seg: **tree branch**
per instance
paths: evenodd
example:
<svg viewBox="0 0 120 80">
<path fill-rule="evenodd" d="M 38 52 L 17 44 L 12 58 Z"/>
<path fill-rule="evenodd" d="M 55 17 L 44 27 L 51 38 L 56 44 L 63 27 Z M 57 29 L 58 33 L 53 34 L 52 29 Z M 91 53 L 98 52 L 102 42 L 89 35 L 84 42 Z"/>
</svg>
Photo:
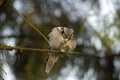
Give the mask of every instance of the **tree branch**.
<svg viewBox="0 0 120 80">
<path fill-rule="evenodd" d="M 0 50 L 7 50 L 11 51 L 12 50 L 18 50 L 22 52 L 23 51 L 35 51 L 46 52 L 59 53 L 72 54 L 81 54 L 78 52 L 62 52 L 58 50 L 51 50 L 47 49 L 33 48 L 29 48 L 18 46 L 9 46 L 2 44 L 0 44 Z"/>
</svg>

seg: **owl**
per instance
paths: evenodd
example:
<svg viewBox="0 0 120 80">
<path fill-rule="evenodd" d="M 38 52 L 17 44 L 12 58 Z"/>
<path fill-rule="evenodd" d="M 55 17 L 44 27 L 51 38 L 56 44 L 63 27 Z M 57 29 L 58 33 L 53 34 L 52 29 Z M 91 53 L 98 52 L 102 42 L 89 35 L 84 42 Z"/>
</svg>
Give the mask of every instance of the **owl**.
<svg viewBox="0 0 120 80">
<path fill-rule="evenodd" d="M 75 49 L 77 44 L 76 45 L 76 41 L 74 37 L 74 30 L 70 28 L 64 27 L 57 27 L 53 28 L 51 32 L 50 32 L 48 36 L 50 44 L 50 45 L 49 49 L 52 50 L 60 50 L 62 52 L 71 52 Z M 46 68 L 45 72 L 48 73 L 49 73 L 52 68 L 54 65 L 58 60 L 60 56 L 60 54 L 58 53 L 50 53 L 48 59 L 47 58 Z"/>
</svg>

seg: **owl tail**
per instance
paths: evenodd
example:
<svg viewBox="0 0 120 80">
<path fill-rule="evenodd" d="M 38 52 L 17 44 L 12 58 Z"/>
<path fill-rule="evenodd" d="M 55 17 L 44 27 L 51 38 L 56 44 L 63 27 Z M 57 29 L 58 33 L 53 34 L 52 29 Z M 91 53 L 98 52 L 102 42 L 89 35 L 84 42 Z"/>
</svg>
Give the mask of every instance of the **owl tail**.
<svg viewBox="0 0 120 80">
<path fill-rule="evenodd" d="M 59 58 L 59 56 L 54 54 L 50 54 L 52 55 L 49 55 L 46 65 L 45 73 L 46 72 L 48 75 L 50 71 L 58 60 Z"/>
</svg>

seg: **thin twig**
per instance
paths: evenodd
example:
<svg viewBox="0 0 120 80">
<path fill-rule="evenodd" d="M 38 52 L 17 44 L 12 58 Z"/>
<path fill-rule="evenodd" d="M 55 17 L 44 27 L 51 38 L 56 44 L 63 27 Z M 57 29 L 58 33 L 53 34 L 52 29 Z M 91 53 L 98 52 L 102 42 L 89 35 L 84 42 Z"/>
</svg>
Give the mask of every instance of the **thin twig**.
<svg viewBox="0 0 120 80">
<path fill-rule="evenodd" d="M 39 34 L 40 35 L 46 40 L 44 41 L 48 41 L 47 42 L 50 46 L 50 43 L 46 36 L 39 30 L 31 23 L 20 14 L 10 3 L 7 3 L 19 16 L 31 27 L 36 30 Z"/>
</svg>

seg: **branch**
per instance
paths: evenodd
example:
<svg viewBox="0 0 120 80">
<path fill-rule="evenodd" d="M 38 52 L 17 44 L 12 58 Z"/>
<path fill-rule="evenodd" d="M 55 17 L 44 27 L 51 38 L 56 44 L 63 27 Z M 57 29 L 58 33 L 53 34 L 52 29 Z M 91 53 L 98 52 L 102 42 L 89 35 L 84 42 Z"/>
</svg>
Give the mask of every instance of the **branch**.
<svg viewBox="0 0 120 80">
<path fill-rule="evenodd" d="M 81 54 L 78 52 L 62 52 L 58 50 L 51 50 L 47 49 L 33 48 L 29 48 L 18 46 L 9 46 L 2 44 L 0 44 L 0 50 L 10 50 L 8 51 L 14 50 L 18 50 L 22 52 L 23 51 L 33 51 L 46 52 L 59 53 L 72 54 Z"/>
<path fill-rule="evenodd" d="M 46 36 L 39 30 L 35 27 L 37 26 L 35 26 L 22 16 L 10 3 L 7 3 L 12 9 L 14 11 L 24 20 L 27 24 L 35 30 L 37 30 L 35 31 L 39 33 L 39 35 L 40 35 L 44 38 L 46 42 L 50 45 L 50 43 Z"/>
</svg>

